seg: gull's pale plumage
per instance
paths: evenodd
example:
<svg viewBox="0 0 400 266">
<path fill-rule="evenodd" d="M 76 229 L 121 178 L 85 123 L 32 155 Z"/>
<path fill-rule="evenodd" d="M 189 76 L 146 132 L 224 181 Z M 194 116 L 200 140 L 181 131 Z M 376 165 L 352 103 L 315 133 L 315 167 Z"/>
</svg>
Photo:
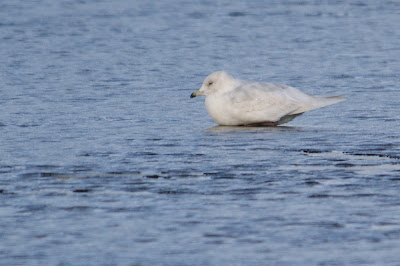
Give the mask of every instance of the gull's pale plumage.
<svg viewBox="0 0 400 266">
<path fill-rule="evenodd" d="M 222 71 L 218 71 L 211 74 L 205 79 L 201 88 L 197 91 L 191 94 L 191 98 L 201 95 L 206 95 L 205 103 L 207 111 L 215 122 L 220 125 L 235 126 L 274 126 L 288 122 L 304 112 L 337 103 L 345 100 L 346 96 L 315 96 L 304 93 L 293 87 L 271 83 L 255 82 L 251 82 L 235 79 L 226 72 Z"/>
</svg>

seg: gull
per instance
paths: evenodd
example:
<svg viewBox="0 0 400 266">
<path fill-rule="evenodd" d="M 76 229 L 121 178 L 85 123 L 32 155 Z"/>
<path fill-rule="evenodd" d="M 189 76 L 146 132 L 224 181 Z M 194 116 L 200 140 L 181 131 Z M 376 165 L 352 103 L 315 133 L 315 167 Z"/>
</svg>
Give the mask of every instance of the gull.
<svg viewBox="0 0 400 266">
<path fill-rule="evenodd" d="M 294 87 L 273 83 L 257 82 L 253 82 L 236 79 L 224 71 L 217 71 L 206 77 L 201 87 L 198 91 L 192 93 L 190 97 L 193 98 L 201 95 L 205 95 L 205 105 L 207 110 L 213 121 L 222 126 L 275 126 L 286 123 L 307 111 L 319 108 L 344 101 L 346 97 L 345 95 L 333 96 L 315 96 L 302 92 Z"/>
</svg>

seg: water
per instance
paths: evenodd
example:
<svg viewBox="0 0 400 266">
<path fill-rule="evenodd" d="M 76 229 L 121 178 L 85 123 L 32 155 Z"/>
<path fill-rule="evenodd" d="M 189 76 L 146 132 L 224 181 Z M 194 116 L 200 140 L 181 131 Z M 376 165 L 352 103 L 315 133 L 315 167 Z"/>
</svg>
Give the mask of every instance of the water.
<svg viewBox="0 0 400 266">
<path fill-rule="evenodd" d="M 400 58 L 398 17 L 400 5 L 397 1 L 278 1 L 254 2 L 206 1 L 73 1 L 6 1 L 0 2 L 0 264 L 59 265 L 183 265 L 203 264 L 222 265 L 288 265 L 397 264 L 400 260 L 400 155 L 398 94 L 400 77 Z M 203 99 L 189 99 L 190 93 L 199 88 L 205 76 L 216 70 L 226 70 L 237 78 L 283 83 L 313 94 L 326 95 L 348 94 L 348 101 L 308 113 L 281 127 L 275 128 L 217 127 L 205 112 Z"/>
</svg>

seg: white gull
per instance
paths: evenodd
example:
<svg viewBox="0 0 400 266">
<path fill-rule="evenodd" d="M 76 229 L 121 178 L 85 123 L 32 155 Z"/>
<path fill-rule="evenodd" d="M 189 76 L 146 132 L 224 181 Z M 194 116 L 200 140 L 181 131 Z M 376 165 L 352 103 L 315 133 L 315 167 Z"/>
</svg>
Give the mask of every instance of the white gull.
<svg viewBox="0 0 400 266">
<path fill-rule="evenodd" d="M 201 88 L 197 91 L 191 94 L 191 98 L 201 95 L 206 95 L 205 103 L 206 108 L 210 116 L 217 124 L 227 126 L 274 126 L 289 122 L 297 116 L 303 114 L 304 112 L 341 102 L 346 100 L 346 96 L 342 95 L 338 96 L 315 96 L 304 93 L 293 87 L 272 83 L 256 82 L 252 82 L 235 79 L 226 72 L 222 71 L 218 71 L 211 74 L 205 78 Z"/>
</svg>

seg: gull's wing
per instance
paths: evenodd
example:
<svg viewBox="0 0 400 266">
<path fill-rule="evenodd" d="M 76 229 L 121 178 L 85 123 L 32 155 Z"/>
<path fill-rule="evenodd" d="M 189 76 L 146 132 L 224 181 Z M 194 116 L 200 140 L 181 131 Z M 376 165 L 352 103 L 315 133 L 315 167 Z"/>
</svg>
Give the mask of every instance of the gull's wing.
<svg viewBox="0 0 400 266">
<path fill-rule="evenodd" d="M 309 101 L 310 96 L 301 92 L 295 88 L 287 86 L 271 83 L 244 83 L 228 93 L 228 97 L 230 98 L 231 110 L 237 119 L 251 123 L 270 121 L 274 122 L 279 120 L 285 116 L 295 112 L 300 106 L 301 101 Z"/>
</svg>

